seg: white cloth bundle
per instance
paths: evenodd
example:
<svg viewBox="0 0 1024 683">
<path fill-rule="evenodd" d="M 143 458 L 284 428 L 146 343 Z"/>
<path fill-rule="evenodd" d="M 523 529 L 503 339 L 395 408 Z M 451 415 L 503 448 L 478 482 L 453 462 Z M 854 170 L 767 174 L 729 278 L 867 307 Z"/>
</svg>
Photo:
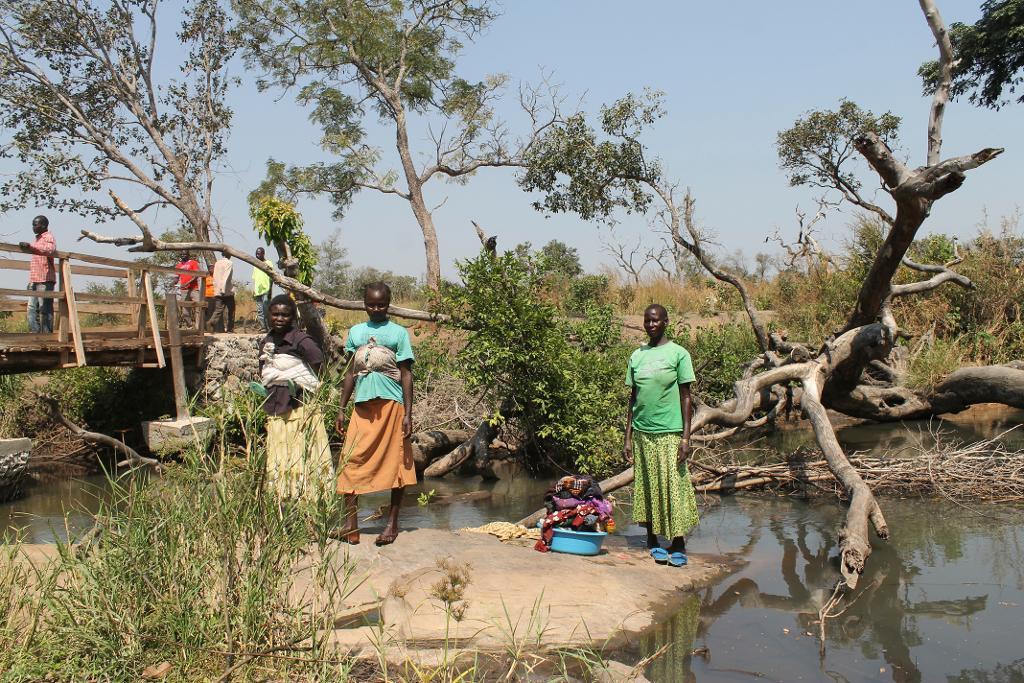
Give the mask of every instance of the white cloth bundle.
<svg viewBox="0 0 1024 683">
<path fill-rule="evenodd" d="M 305 362 L 301 358 L 288 354 L 279 354 L 274 352 L 273 344 L 268 343 L 264 347 L 260 359 L 263 364 L 261 374 L 261 383 L 266 387 L 288 385 L 289 381 L 307 391 L 314 392 L 320 385 L 320 381 Z"/>
</svg>

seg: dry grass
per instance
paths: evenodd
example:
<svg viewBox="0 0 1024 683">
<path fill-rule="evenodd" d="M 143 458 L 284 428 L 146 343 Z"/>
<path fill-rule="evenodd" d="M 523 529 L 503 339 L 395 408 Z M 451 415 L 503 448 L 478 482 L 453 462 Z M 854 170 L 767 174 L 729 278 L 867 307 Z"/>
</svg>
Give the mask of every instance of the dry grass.
<svg viewBox="0 0 1024 683">
<path fill-rule="evenodd" d="M 1024 502 L 1024 450 L 1011 450 L 1002 442 L 1008 431 L 991 438 L 968 443 L 957 441 L 939 429 L 920 430 L 912 445 L 888 457 L 871 457 L 854 453 L 848 458 L 875 494 L 922 497 L 939 496 L 961 505 L 974 501 L 995 502 Z M 738 461 L 733 450 L 716 451 L 710 449 L 702 451 L 692 462 L 693 478 L 696 491 L 707 493 L 759 488 L 825 493 L 845 497 L 845 491 L 829 470 L 820 453 L 814 450 L 798 450 L 786 460 L 753 464 Z"/>
</svg>

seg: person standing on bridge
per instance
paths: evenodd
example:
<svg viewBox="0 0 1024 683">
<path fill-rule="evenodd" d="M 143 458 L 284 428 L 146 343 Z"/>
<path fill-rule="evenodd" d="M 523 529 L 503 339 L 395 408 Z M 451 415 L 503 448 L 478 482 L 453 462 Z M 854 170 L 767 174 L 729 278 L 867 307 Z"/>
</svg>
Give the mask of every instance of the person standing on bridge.
<svg viewBox="0 0 1024 683">
<path fill-rule="evenodd" d="M 54 259 L 56 248 L 55 240 L 48 230 L 48 218 L 40 214 L 33 219 L 32 228 L 36 238 L 33 243 L 20 242 L 19 246 L 32 254 L 30 264 L 28 290 L 51 292 L 55 289 L 56 278 Z M 31 333 L 53 333 L 53 298 L 31 297 L 27 309 L 29 329 Z"/>
<path fill-rule="evenodd" d="M 195 302 L 199 300 L 199 277 L 179 273 L 178 292 L 179 298 L 183 301 Z M 179 270 L 199 271 L 199 262 L 192 258 L 190 252 L 186 250 L 181 253 L 179 262 L 174 266 Z M 181 310 L 181 320 L 186 328 L 191 327 L 194 313 L 194 308 L 185 306 Z"/>
<path fill-rule="evenodd" d="M 272 294 L 272 282 L 269 274 L 254 266 L 252 275 L 253 293 L 258 320 L 264 332 L 269 332 L 269 307 Z M 265 249 L 260 247 L 255 250 L 256 258 L 273 272 L 274 268 L 273 263 L 265 257 Z"/>
<path fill-rule="evenodd" d="M 209 324 L 214 332 L 221 332 L 234 333 L 235 301 L 232 277 L 232 263 L 227 253 L 222 251 L 221 258 L 214 263 L 213 274 L 215 308 Z"/>
</svg>

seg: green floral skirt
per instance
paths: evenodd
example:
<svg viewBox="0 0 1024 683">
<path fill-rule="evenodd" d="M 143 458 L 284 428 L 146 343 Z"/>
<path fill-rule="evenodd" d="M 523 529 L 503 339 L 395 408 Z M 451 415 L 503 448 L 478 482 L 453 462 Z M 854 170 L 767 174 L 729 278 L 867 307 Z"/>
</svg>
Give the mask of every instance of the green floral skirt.
<svg viewBox="0 0 1024 683">
<path fill-rule="evenodd" d="M 671 539 L 684 536 L 699 522 L 695 494 L 687 466 L 678 464 L 677 459 L 681 433 L 652 434 L 633 430 L 634 479 L 633 518 L 637 523 L 650 523 L 652 533 Z"/>
</svg>

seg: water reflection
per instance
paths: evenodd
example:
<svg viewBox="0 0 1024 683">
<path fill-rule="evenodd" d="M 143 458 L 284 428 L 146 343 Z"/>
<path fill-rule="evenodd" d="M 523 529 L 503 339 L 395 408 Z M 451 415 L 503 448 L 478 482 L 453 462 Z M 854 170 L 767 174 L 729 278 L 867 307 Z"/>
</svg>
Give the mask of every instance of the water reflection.
<svg viewBox="0 0 1024 683">
<path fill-rule="evenodd" d="M 0 536 L 17 537 L 28 543 L 51 543 L 58 539 L 66 541 L 69 531 L 73 535 L 88 529 L 92 523 L 92 516 L 111 489 L 105 476 L 92 476 L 79 479 L 52 480 L 44 486 L 29 487 L 24 498 L 0 505 Z"/>
<path fill-rule="evenodd" d="M 1024 512 L 1006 507 L 988 507 L 984 512 L 999 515 L 999 520 L 954 512 L 949 505 L 925 501 L 886 500 L 884 504 L 897 540 L 876 546 L 858 590 L 842 614 L 827 622 L 825 657 L 818 658 L 817 619 L 838 569 L 833 532 L 843 511 L 833 506 L 769 498 L 729 499 L 706 515 L 692 546 L 738 553 L 750 564 L 725 583 L 683 601 L 676 617 L 642 636 L 634 653 L 636 660 L 672 643 L 665 655 L 647 667 L 652 681 L 703 680 L 889 680 L 903 682 L 938 680 L 995 681 L 1024 681 L 1024 664 L 1019 658 L 1020 643 L 1019 622 L 1024 613 L 1024 576 L 1020 543 L 1024 538 Z"/>
</svg>

